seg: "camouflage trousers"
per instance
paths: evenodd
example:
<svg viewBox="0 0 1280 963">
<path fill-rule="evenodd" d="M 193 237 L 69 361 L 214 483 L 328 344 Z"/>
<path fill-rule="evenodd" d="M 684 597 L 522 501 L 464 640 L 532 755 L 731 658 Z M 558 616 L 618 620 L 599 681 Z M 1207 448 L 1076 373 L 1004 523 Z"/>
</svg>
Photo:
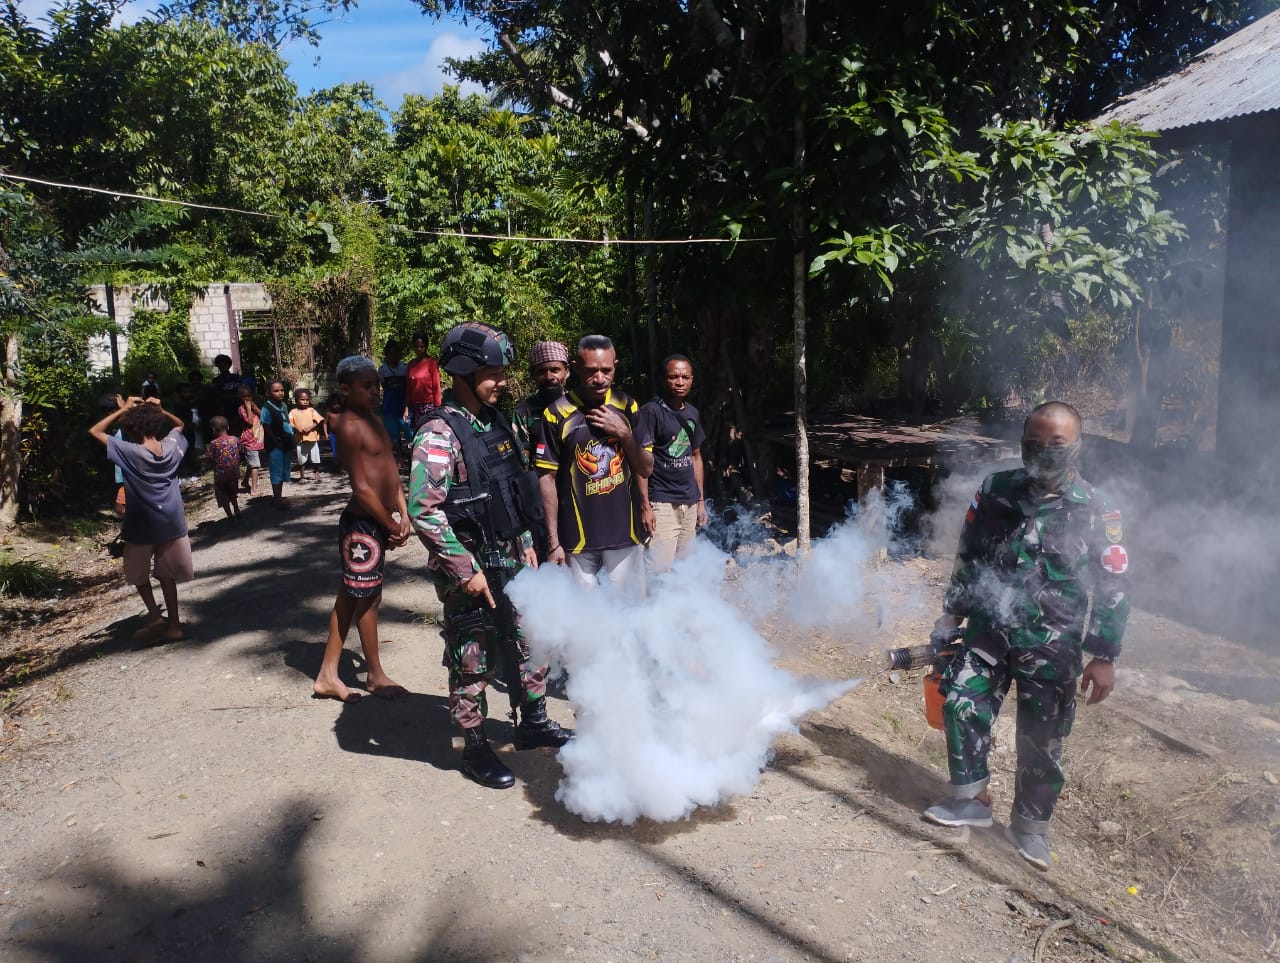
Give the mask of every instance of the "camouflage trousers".
<svg viewBox="0 0 1280 963">
<path fill-rule="evenodd" d="M 967 647 L 954 659 L 944 678 L 944 729 L 948 750 L 948 760 L 953 796 L 974 799 L 989 785 L 988 755 L 991 747 L 991 732 L 1012 683 L 1017 682 L 1016 750 L 1017 760 L 1016 786 L 1011 821 L 1014 828 L 1024 832 L 1044 833 L 1065 781 L 1061 763 L 1062 742 L 1071 730 L 1075 712 L 1075 681 L 1042 681 L 1012 674 L 1007 659 L 993 666 Z"/>
<path fill-rule="evenodd" d="M 448 592 L 443 601 L 443 633 L 445 644 L 442 664 L 449 670 L 450 714 L 453 721 L 462 728 L 474 728 L 481 725 L 487 713 L 486 691 L 500 655 L 499 639 L 494 629 L 477 627 L 475 620 L 465 618 L 488 607 L 482 599 L 478 601 L 458 589 Z M 512 694 L 512 703 L 522 705 L 545 697 L 548 667 L 533 665 L 528 646 L 517 630 L 516 647 L 520 657 L 520 673 L 522 692 Z"/>
</svg>

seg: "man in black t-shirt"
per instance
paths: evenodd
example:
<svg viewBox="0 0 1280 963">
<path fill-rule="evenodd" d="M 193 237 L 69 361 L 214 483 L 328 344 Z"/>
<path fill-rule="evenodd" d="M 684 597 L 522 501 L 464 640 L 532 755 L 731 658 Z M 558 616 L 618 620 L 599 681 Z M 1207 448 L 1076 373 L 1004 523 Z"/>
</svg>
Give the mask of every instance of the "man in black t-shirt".
<svg viewBox="0 0 1280 963">
<path fill-rule="evenodd" d="M 706 524 L 703 466 L 700 448 L 705 440 L 697 409 L 686 400 L 693 383 L 693 370 L 688 358 L 679 354 L 669 356 L 663 363 L 659 397 L 647 402 L 640 410 L 641 431 L 653 441 L 654 466 L 651 476 L 637 479 L 642 526 L 648 538 L 647 564 L 652 572 L 666 572 L 674 559 L 685 558 L 692 552 L 696 530 Z"/>
<path fill-rule="evenodd" d="M 208 407 L 216 414 L 227 418 L 233 434 L 239 434 L 247 425 L 242 424 L 237 412 L 240 404 L 239 391 L 243 381 L 240 375 L 231 371 L 232 360 L 227 354 L 219 354 L 212 360 L 218 373 L 208 390 L 211 401 Z"/>
<path fill-rule="evenodd" d="M 594 585 L 603 570 L 611 582 L 625 584 L 628 592 L 638 597 L 644 593 L 643 550 L 635 478 L 648 476 L 653 466 L 650 438 L 638 430 L 638 405 L 625 392 L 613 387 L 617 364 L 616 351 L 610 338 L 590 334 L 579 341 L 573 365 L 578 387 L 545 408 L 534 451 L 549 533 L 548 562 L 568 565 L 584 585 Z"/>
</svg>

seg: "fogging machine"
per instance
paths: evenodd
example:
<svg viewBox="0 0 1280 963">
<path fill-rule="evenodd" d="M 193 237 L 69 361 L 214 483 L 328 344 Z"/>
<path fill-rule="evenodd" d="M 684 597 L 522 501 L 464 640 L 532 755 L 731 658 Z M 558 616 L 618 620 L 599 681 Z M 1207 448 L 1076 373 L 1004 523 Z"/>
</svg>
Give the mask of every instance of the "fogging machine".
<svg viewBox="0 0 1280 963">
<path fill-rule="evenodd" d="M 891 649 L 887 653 L 887 670 L 910 670 L 929 667 L 930 671 L 924 676 L 923 685 L 926 719 L 931 728 L 943 730 L 943 711 L 944 697 L 942 692 L 943 674 L 948 664 L 959 652 L 960 632 L 936 632 L 931 634 L 929 642 L 921 645 Z"/>
</svg>

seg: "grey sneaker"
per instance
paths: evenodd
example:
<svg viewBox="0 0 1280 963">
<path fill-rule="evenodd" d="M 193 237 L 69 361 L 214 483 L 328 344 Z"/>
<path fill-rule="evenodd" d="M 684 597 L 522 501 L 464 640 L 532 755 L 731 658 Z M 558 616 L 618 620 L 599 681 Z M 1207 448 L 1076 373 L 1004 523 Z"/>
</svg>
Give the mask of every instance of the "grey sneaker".
<svg viewBox="0 0 1280 963">
<path fill-rule="evenodd" d="M 962 799 L 952 798 L 924 810 L 923 817 L 927 820 L 936 824 L 949 827 L 971 826 L 976 827 L 990 827 L 992 823 L 992 806 L 990 802 L 983 802 L 977 799 Z"/>
<path fill-rule="evenodd" d="M 1024 833 L 1014 829 L 1010 829 L 1010 836 L 1020 855 L 1030 864 L 1039 870 L 1046 872 L 1051 869 L 1053 862 L 1053 857 L 1047 836 L 1040 834 Z"/>
</svg>

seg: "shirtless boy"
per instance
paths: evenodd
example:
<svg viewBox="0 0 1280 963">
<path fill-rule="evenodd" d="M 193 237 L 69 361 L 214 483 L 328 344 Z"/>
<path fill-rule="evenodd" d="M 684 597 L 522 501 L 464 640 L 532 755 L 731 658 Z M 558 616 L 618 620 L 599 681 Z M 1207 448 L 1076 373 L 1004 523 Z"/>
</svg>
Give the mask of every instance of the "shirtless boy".
<svg viewBox="0 0 1280 963">
<path fill-rule="evenodd" d="M 405 545 L 412 531 L 391 441 L 379 417 L 381 388 L 378 370 L 368 358 L 353 356 L 342 359 L 337 368 L 337 378 L 344 405 L 334 431 L 351 484 L 352 496 L 338 523 L 343 575 L 329 623 L 329 633 L 322 664 L 314 685 L 314 694 L 350 702 L 362 696 L 344 685 L 337 674 L 339 661 L 352 621 L 356 623 L 367 670 L 367 691 L 386 699 L 405 695 L 405 690 L 390 679 L 381 667 L 378 648 L 378 613 L 381 597 L 385 551 Z"/>
</svg>

